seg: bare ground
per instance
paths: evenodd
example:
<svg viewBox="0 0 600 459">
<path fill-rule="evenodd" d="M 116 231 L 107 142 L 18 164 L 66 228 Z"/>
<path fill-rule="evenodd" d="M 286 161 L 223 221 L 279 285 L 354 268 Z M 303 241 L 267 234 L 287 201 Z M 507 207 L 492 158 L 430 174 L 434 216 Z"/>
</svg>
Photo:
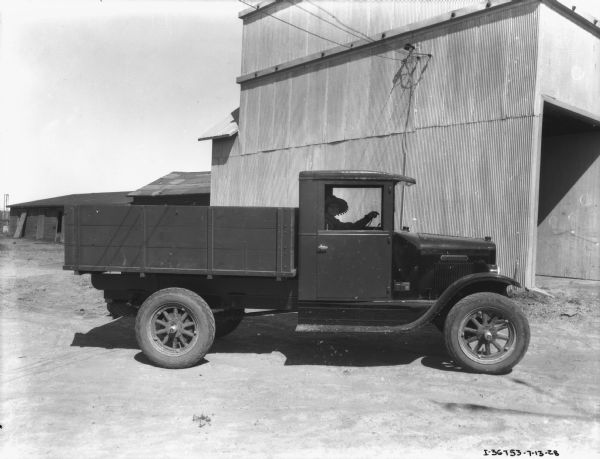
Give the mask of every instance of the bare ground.
<svg viewBox="0 0 600 459">
<path fill-rule="evenodd" d="M 553 296 L 522 290 L 517 298 L 531 320 L 532 338 L 528 354 L 512 373 L 504 376 L 473 375 L 455 370 L 446 352 L 440 334 L 433 328 L 397 336 L 362 336 L 294 333 L 295 314 L 248 317 L 234 333 L 216 342 L 203 364 L 187 370 L 166 370 L 150 366 L 138 349 L 129 317 L 113 320 L 107 315 L 101 292 L 92 289 L 88 277 L 62 270 L 62 246 L 0 237 L 0 291 L 1 363 L 0 456 L 9 458 L 30 457 L 316 457 L 485 457 L 484 449 L 520 449 L 523 456 L 530 457 L 526 451 L 556 451 L 563 457 L 599 457 L 600 445 L 600 323 L 598 283 L 540 278 L 537 284 Z"/>
</svg>

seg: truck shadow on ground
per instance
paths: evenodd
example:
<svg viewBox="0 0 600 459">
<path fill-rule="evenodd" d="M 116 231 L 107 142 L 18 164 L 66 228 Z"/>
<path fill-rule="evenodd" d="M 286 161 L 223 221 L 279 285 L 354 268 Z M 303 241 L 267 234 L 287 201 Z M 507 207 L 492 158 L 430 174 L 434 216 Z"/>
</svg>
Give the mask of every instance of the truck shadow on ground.
<svg viewBox="0 0 600 459">
<path fill-rule="evenodd" d="M 211 354 L 267 354 L 279 351 L 286 359 L 284 365 L 318 365 L 359 367 L 405 365 L 420 359 L 422 365 L 435 369 L 449 371 L 461 371 L 453 365 L 445 349 L 442 334 L 432 326 L 426 326 L 419 330 L 401 334 L 386 335 L 380 334 L 320 333 L 295 333 L 297 319 L 294 313 L 266 316 L 255 316 L 247 317 L 234 332 L 215 341 L 206 359 L 210 361 Z M 96 327 L 85 333 L 76 333 L 70 346 L 132 349 L 139 349 L 135 337 L 134 318 L 122 317 L 109 323 Z M 141 353 L 134 358 L 141 363 L 151 364 Z"/>
</svg>

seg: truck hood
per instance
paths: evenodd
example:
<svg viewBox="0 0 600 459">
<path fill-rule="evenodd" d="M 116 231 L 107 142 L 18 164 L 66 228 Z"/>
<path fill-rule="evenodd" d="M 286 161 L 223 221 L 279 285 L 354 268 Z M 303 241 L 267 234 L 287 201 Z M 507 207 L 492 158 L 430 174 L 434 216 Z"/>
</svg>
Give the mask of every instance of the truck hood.
<svg viewBox="0 0 600 459">
<path fill-rule="evenodd" d="M 403 232 L 396 233 L 399 238 L 403 239 L 423 255 L 453 255 L 482 256 L 495 258 L 496 245 L 492 242 L 484 239 L 460 237 L 421 233 L 416 233 Z"/>
</svg>

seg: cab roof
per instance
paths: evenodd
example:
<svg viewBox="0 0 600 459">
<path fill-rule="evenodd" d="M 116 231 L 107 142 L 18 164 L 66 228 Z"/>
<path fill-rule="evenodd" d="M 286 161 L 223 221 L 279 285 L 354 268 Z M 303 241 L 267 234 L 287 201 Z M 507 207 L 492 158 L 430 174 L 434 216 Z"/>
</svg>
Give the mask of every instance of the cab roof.
<svg viewBox="0 0 600 459">
<path fill-rule="evenodd" d="M 415 179 L 407 176 L 389 173 L 385 172 L 371 171 L 341 170 L 317 170 L 315 171 L 302 171 L 299 175 L 299 180 L 324 180 L 347 181 L 394 181 L 395 183 L 402 182 L 411 185 L 416 183 Z"/>
</svg>

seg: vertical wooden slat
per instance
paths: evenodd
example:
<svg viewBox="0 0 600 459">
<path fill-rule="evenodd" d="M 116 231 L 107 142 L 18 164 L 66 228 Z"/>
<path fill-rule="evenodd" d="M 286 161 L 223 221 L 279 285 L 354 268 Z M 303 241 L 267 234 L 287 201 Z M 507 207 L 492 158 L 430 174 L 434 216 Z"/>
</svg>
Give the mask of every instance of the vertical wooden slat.
<svg viewBox="0 0 600 459">
<path fill-rule="evenodd" d="M 142 259 L 141 272 L 144 273 L 147 266 L 147 247 L 148 243 L 147 232 L 147 206 L 142 206 L 141 213 L 141 220 L 142 232 L 141 230 L 142 236 Z"/>
<path fill-rule="evenodd" d="M 207 213 L 207 227 L 206 231 L 207 239 L 207 246 L 208 250 L 207 255 L 207 271 L 210 275 L 214 272 L 214 217 L 215 207 L 209 207 Z"/>
<path fill-rule="evenodd" d="M 74 231 L 75 238 L 74 242 L 74 246 L 75 256 L 74 255 L 75 266 L 78 268 L 80 265 L 81 249 L 80 245 L 81 243 L 80 230 L 81 232 L 80 218 L 81 212 L 79 206 L 73 207 L 74 220 L 74 224 L 76 227 L 76 231 Z"/>
</svg>

